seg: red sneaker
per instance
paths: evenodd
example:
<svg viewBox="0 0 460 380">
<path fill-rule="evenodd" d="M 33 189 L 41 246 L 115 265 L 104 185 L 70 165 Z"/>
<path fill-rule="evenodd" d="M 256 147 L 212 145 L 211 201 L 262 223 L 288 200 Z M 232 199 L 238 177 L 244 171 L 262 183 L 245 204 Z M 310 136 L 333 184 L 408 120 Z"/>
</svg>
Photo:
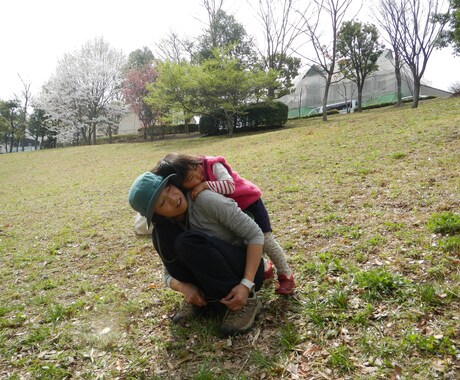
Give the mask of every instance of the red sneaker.
<svg viewBox="0 0 460 380">
<path fill-rule="evenodd" d="M 264 272 L 264 280 L 269 280 L 273 278 L 274 276 L 274 272 L 273 265 L 272 261 L 268 261 L 267 263 L 267 267 Z"/>
<path fill-rule="evenodd" d="M 294 290 L 296 286 L 294 281 L 293 274 L 292 272 L 291 274 L 288 278 L 287 276 L 282 274 L 278 276 L 278 283 L 276 284 L 275 293 L 282 295 L 290 295 L 294 293 Z"/>
</svg>

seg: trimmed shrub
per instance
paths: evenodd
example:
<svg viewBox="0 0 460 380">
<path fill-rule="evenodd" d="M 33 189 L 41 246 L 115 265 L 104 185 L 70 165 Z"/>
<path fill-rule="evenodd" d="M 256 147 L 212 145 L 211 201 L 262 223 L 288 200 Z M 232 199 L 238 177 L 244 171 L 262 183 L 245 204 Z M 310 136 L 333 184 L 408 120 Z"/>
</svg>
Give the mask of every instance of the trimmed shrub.
<svg viewBox="0 0 460 380">
<path fill-rule="evenodd" d="M 240 114 L 235 115 L 234 124 L 235 126 L 234 133 L 246 131 L 274 128 L 280 128 L 288 121 L 288 106 L 283 103 L 275 101 L 276 102 L 265 102 L 250 104 L 243 109 Z M 215 135 L 227 133 L 228 129 L 222 112 L 216 112 L 211 115 L 204 115 L 200 117 L 199 130 L 202 135 Z"/>
</svg>

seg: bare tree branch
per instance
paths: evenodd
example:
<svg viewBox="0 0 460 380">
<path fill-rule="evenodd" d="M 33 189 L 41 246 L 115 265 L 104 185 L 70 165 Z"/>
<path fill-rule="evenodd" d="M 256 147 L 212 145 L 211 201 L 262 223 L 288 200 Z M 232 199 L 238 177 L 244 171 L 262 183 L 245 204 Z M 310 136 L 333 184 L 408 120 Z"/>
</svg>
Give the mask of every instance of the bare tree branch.
<svg viewBox="0 0 460 380">
<path fill-rule="evenodd" d="M 314 49 L 315 58 L 302 56 L 314 65 L 318 65 L 323 71 L 325 75 L 325 90 L 323 98 L 323 109 L 326 110 L 329 90 L 331 84 L 334 76 L 337 72 L 336 68 L 337 58 L 337 39 L 340 28 L 346 14 L 353 0 L 313 0 L 314 8 L 310 13 L 310 5 L 303 11 L 298 11 L 305 22 L 306 29 L 305 32 Z M 324 31 L 319 29 L 321 25 L 326 25 L 330 25 L 329 34 L 324 36 Z M 327 113 L 323 111 L 323 121 L 327 121 Z"/>
</svg>

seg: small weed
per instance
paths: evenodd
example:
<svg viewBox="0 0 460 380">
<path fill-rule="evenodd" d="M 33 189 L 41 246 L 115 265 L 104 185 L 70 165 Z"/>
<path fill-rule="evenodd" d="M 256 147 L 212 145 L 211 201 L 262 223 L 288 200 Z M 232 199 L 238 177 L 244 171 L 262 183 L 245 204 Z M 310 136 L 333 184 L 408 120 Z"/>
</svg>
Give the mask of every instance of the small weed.
<svg viewBox="0 0 460 380">
<path fill-rule="evenodd" d="M 254 350 L 251 354 L 251 358 L 253 362 L 257 365 L 259 369 L 271 371 L 276 368 L 276 358 L 267 357 L 267 355 L 266 355 L 261 352 L 257 350 Z"/>
<path fill-rule="evenodd" d="M 327 265 L 328 272 L 337 272 L 346 273 L 347 270 L 346 269 L 341 260 L 337 258 L 335 258 Z"/>
<path fill-rule="evenodd" d="M 348 349 L 345 345 L 341 345 L 333 350 L 329 352 L 330 355 L 328 359 L 328 363 L 330 367 L 341 375 L 347 373 L 351 372 L 355 367 L 350 357 L 350 353 Z"/>
<path fill-rule="evenodd" d="M 314 276 L 315 275 L 324 276 L 327 272 L 327 266 L 323 263 L 310 262 L 306 262 L 301 266 L 299 268 L 300 272 L 305 274 L 306 275 Z"/>
<path fill-rule="evenodd" d="M 53 304 L 49 306 L 45 314 L 44 319 L 44 323 L 56 323 L 63 320 L 68 319 L 73 316 L 81 309 L 85 306 L 83 301 L 76 301 L 70 305 L 66 306 L 59 304 Z"/>
<path fill-rule="evenodd" d="M 349 300 L 349 295 L 348 291 L 341 289 L 334 289 L 328 296 L 327 301 L 328 305 L 329 305 L 333 308 L 339 310 L 343 310 L 347 309 L 348 304 Z"/>
<path fill-rule="evenodd" d="M 362 310 L 353 315 L 352 319 L 353 323 L 354 323 L 358 325 L 366 326 L 369 324 L 370 318 L 374 312 L 374 308 L 371 304 L 367 304 L 363 311 Z"/>
<path fill-rule="evenodd" d="M 318 259 L 322 261 L 323 262 L 328 263 L 332 260 L 333 256 L 333 253 L 328 251 L 324 252 L 322 252 L 318 254 Z"/>
<path fill-rule="evenodd" d="M 10 310 L 9 308 L 4 306 L 0 306 L 0 317 L 2 317 L 8 314 Z"/>
<path fill-rule="evenodd" d="M 441 336 L 435 336 L 431 335 L 427 336 L 422 335 L 418 332 L 410 332 L 406 334 L 405 339 L 412 347 L 422 353 L 428 353 L 442 355 L 447 354 L 451 355 L 455 355 L 459 353 L 459 352 L 455 347 L 452 341 L 447 337 Z"/>
<path fill-rule="evenodd" d="M 427 275 L 429 279 L 437 281 L 444 281 L 446 274 L 448 270 L 444 264 L 442 263 L 439 264 L 432 267 L 427 270 Z"/>
<path fill-rule="evenodd" d="M 291 185 L 283 188 L 283 192 L 288 193 L 296 193 L 300 191 L 302 189 L 297 185 Z"/>
<path fill-rule="evenodd" d="M 439 240 L 438 245 L 441 250 L 445 252 L 448 252 L 458 254 L 460 253 L 460 236 L 456 235 L 457 236 L 449 236 Z"/>
<path fill-rule="evenodd" d="M 38 364 L 32 369 L 32 371 L 34 378 L 39 379 L 55 380 L 68 378 L 72 374 L 65 369 L 57 365 L 49 364 L 47 363 L 46 365 Z"/>
<path fill-rule="evenodd" d="M 214 374 L 212 370 L 203 365 L 199 370 L 197 374 L 196 374 L 191 378 L 194 380 L 222 380 L 225 378 L 221 376 L 216 376 L 216 374 Z"/>
<path fill-rule="evenodd" d="M 283 325 L 282 326 L 280 334 L 280 340 L 281 346 L 285 349 L 283 350 L 290 351 L 294 349 L 294 348 L 301 340 L 299 333 L 299 332 L 294 325 L 290 323 L 287 323 Z"/>
<path fill-rule="evenodd" d="M 10 319 L 4 318 L 0 318 L 0 327 L 6 327 L 15 328 L 19 327 L 23 325 L 27 318 L 26 317 L 23 313 L 18 313 L 12 318 L 8 318 Z"/>
<path fill-rule="evenodd" d="M 347 229 L 348 230 L 344 232 L 343 236 L 347 237 L 351 239 L 355 240 L 359 239 L 362 235 L 362 231 L 360 227 L 356 226 L 352 226 Z"/>
<path fill-rule="evenodd" d="M 395 159 L 396 160 L 402 159 L 406 157 L 407 155 L 407 154 L 399 152 L 398 152 L 391 154 L 391 158 Z"/>
<path fill-rule="evenodd" d="M 427 225 L 429 230 L 435 233 L 439 233 L 445 235 L 451 234 L 452 235 L 460 233 L 460 215 L 449 212 L 444 212 L 446 213 L 441 213 L 433 214 L 429 220 Z"/>
<path fill-rule="evenodd" d="M 358 272 L 355 276 L 355 283 L 364 290 L 364 298 L 370 300 L 375 300 L 383 298 L 385 296 L 393 296 L 397 290 L 402 288 L 405 282 L 401 276 L 392 274 L 381 268 L 376 269 L 364 272 Z"/>
<path fill-rule="evenodd" d="M 318 327 L 324 327 L 327 323 L 326 315 L 326 311 L 324 305 L 323 305 L 316 303 L 306 309 L 305 312 L 308 318 L 312 324 Z"/>
<path fill-rule="evenodd" d="M 379 234 L 368 239 L 366 243 L 371 247 L 374 247 L 382 245 L 386 243 L 387 241 L 387 239 L 381 235 Z"/>
<path fill-rule="evenodd" d="M 29 330 L 29 334 L 28 334 L 21 340 L 20 345 L 24 347 L 29 346 L 37 346 L 42 342 L 43 342 L 50 336 L 51 332 L 50 328 L 47 326 L 40 326 Z"/>
<path fill-rule="evenodd" d="M 425 304 L 429 306 L 436 306 L 442 304 L 441 299 L 437 296 L 435 287 L 430 283 L 423 283 L 425 284 L 420 284 L 416 286 L 416 293 L 420 298 L 421 301 Z"/>
<path fill-rule="evenodd" d="M 326 222 L 339 222 L 343 220 L 343 218 L 342 217 L 337 215 L 333 213 L 332 213 L 325 215 L 324 220 Z"/>
<path fill-rule="evenodd" d="M 289 250 L 293 248 L 294 246 L 294 242 L 293 240 L 289 240 L 284 242 L 283 247 L 284 249 Z"/>
<path fill-rule="evenodd" d="M 384 226 L 390 231 L 398 231 L 405 227 L 405 224 L 403 223 L 388 222 L 384 222 Z"/>
<path fill-rule="evenodd" d="M 376 338 L 370 335 L 366 334 L 359 341 L 366 355 L 372 357 L 376 358 L 389 359 L 395 358 L 401 350 L 401 342 L 396 339 L 392 337 L 388 337 Z"/>
</svg>

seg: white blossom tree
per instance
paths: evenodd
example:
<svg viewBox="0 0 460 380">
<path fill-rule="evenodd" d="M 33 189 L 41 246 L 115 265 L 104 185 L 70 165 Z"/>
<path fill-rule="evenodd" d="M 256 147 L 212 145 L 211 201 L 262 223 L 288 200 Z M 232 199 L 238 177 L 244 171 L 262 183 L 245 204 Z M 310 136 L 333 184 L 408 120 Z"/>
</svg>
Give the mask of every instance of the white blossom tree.
<svg viewBox="0 0 460 380">
<path fill-rule="evenodd" d="M 110 135 L 121 116 L 127 112 L 127 108 L 121 100 L 123 73 L 122 69 L 126 62 L 124 54 L 120 51 L 113 49 L 101 38 L 97 38 L 92 41 L 87 42 L 81 49 L 66 55 L 58 62 L 56 72 L 44 86 L 35 106 L 44 110 L 55 123 L 60 141 L 67 141 L 72 138 L 82 139 L 87 144 L 95 144 L 97 131 Z"/>
</svg>

